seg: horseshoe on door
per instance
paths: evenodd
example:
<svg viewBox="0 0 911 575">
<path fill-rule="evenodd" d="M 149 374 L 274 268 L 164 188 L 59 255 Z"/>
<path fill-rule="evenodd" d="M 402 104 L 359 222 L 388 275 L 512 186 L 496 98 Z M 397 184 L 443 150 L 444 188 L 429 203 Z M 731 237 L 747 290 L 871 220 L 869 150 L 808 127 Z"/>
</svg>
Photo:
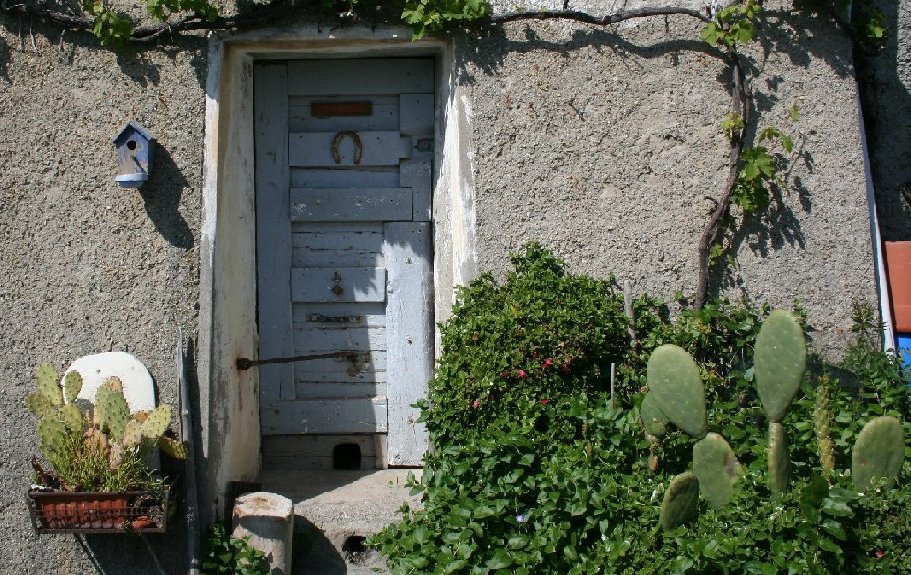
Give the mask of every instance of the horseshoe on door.
<svg viewBox="0 0 911 575">
<path fill-rule="evenodd" d="M 359 165 L 362 159 L 363 147 L 360 136 L 356 132 L 348 130 L 342 130 L 337 133 L 332 140 L 331 149 L 332 156 L 336 164 L 341 164 L 341 158 L 339 150 L 339 146 L 342 140 L 346 137 L 350 137 L 354 143 L 355 149 L 355 153 L 353 161 L 354 165 Z"/>
</svg>

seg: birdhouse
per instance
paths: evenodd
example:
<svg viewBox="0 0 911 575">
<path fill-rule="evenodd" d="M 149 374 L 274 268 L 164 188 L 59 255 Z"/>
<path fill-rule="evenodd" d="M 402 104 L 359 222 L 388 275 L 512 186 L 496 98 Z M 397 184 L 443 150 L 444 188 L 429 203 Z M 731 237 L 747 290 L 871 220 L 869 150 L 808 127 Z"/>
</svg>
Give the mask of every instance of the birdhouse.
<svg viewBox="0 0 911 575">
<path fill-rule="evenodd" d="M 115 179 L 120 186 L 133 188 L 141 186 L 149 177 L 151 171 L 154 143 L 154 139 L 146 129 L 135 121 L 129 121 L 113 140 L 113 144 L 118 153 L 118 174 Z"/>
</svg>

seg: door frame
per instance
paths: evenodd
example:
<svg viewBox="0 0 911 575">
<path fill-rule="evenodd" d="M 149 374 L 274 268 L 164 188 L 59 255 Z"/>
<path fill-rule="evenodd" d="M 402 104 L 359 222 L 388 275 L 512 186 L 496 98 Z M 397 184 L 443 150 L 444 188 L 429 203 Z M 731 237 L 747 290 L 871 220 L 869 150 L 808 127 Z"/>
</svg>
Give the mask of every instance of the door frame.
<svg viewBox="0 0 911 575">
<path fill-rule="evenodd" d="M 239 34 L 214 34 L 210 37 L 206 91 L 206 120 L 200 248 L 200 299 L 197 366 L 200 442 L 198 453 L 202 453 L 197 469 L 204 520 L 220 510 L 222 497 L 230 481 L 256 480 L 260 469 L 259 386 L 257 369 L 237 370 L 237 358 L 255 358 L 258 347 L 256 301 L 253 93 L 253 61 L 264 59 L 404 57 L 434 57 L 436 62 L 436 120 L 433 201 L 433 267 L 435 322 L 447 318 L 453 302 L 455 286 L 469 282 L 475 275 L 473 176 L 468 152 L 470 135 L 468 98 L 457 85 L 458 74 L 451 41 L 433 39 L 411 42 L 410 30 L 399 27 L 323 29 L 313 24 L 293 29 L 267 29 Z M 434 339 L 439 352 L 439 332 Z"/>
</svg>

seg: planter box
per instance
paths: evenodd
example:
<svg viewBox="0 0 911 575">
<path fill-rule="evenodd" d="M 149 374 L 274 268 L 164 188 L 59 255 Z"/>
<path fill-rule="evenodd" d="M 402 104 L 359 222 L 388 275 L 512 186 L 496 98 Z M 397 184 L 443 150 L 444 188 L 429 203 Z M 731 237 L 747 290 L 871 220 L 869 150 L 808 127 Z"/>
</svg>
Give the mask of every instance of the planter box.
<svg viewBox="0 0 911 575">
<path fill-rule="evenodd" d="M 39 533 L 165 533 L 172 495 L 171 490 L 166 487 L 162 492 L 95 493 L 91 492 L 47 492 L 33 491 L 26 494 L 34 530 Z"/>
</svg>

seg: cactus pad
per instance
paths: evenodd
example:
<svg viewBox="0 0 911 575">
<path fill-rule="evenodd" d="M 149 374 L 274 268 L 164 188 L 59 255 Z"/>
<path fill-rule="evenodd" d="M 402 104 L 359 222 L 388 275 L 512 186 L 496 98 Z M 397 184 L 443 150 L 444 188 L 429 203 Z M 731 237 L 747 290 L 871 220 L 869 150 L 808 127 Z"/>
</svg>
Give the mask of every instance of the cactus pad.
<svg viewBox="0 0 911 575">
<path fill-rule="evenodd" d="M 110 432 L 112 437 L 115 441 L 119 441 L 123 438 L 123 434 L 126 423 L 130 420 L 129 407 L 124 397 L 122 392 L 111 390 L 106 384 L 98 389 L 96 393 L 96 403 L 95 408 L 98 419 L 103 428 L 107 428 Z M 108 390 L 103 392 L 104 389 Z"/>
<path fill-rule="evenodd" d="M 166 404 L 162 404 L 150 413 L 147 418 L 142 424 L 142 435 L 152 440 L 156 440 L 164 434 L 170 424 L 171 418 L 171 407 Z"/>
<path fill-rule="evenodd" d="M 39 417 L 44 417 L 53 415 L 56 411 L 56 409 L 45 395 L 38 392 L 36 392 L 29 395 L 26 400 L 26 406 L 32 413 Z"/>
<path fill-rule="evenodd" d="M 142 424 L 134 419 L 130 419 L 126 424 L 124 428 L 124 432 L 122 442 L 124 446 L 131 447 L 135 447 L 140 445 L 142 441 Z"/>
<path fill-rule="evenodd" d="M 858 435 L 852 453 L 852 473 L 856 489 L 863 492 L 874 479 L 885 479 L 887 488 L 893 485 L 903 464 L 905 449 L 904 429 L 898 419 L 890 416 L 882 416 L 869 421 Z"/>
<path fill-rule="evenodd" d="M 769 422 L 769 431 L 768 466 L 768 474 L 769 488 L 773 495 L 778 495 L 786 491 L 789 483 L 790 463 L 787 442 L 782 423 Z"/>
<path fill-rule="evenodd" d="M 714 433 L 708 433 L 706 437 L 695 444 L 693 450 L 693 464 L 694 472 L 698 480 L 701 493 L 713 508 L 718 509 L 724 506 L 733 496 L 733 489 L 738 477 L 738 469 L 739 465 L 732 449 L 723 437 Z"/>
<path fill-rule="evenodd" d="M 59 376 L 56 370 L 50 364 L 42 363 L 36 369 L 36 382 L 38 391 L 48 399 L 54 407 L 63 405 L 63 395 L 59 383 Z"/>
<path fill-rule="evenodd" d="M 68 430 L 75 433 L 82 433 L 85 428 L 85 419 L 81 410 L 75 404 L 68 404 L 61 408 L 59 412 L 60 418 L 63 422 Z"/>
<path fill-rule="evenodd" d="M 182 442 L 168 437 L 163 436 L 158 439 L 158 446 L 161 451 L 167 455 L 175 459 L 186 459 L 186 450 Z"/>
<path fill-rule="evenodd" d="M 764 322 L 757 337 L 754 350 L 754 374 L 761 402 L 769 420 L 773 422 L 781 422 L 788 407 L 799 388 L 806 367 L 806 349 L 803 331 L 794 315 L 784 310 L 774 310 Z"/>
<path fill-rule="evenodd" d="M 111 376 L 105 381 L 104 385 L 113 391 L 121 393 L 123 392 L 123 385 L 122 381 L 119 377 L 115 376 Z"/>
<path fill-rule="evenodd" d="M 704 388 L 698 367 L 688 353 L 676 345 L 666 344 L 657 348 L 650 356 L 647 366 L 647 376 L 650 393 L 654 395 L 657 406 L 667 419 L 686 433 L 694 437 L 701 437 L 705 435 L 707 426 Z"/>
<path fill-rule="evenodd" d="M 40 420 L 37 429 L 39 440 L 39 447 L 43 455 L 51 462 L 65 452 L 68 434 L 65 424 L 55 417 L 45 417 Z"/>
<path fill-rule="evenodd" d="M 650 435 L 658 437 L 666 434 L 666 426 L 669 420 L 660 409 L 657 404 L 654 394 L 650 392 L 645 395 L 640 408 L 640 417 L 646 432 Z"/>
<path fill-rule="evenodd" d="M 669 531 L 692 520 L 696 515 L 699 491 L 699 481 L 692 472 L 686 472 L 673 478 L 664 496 L 660 513 L 660 523 L 664 531 Z"/>
<path fill-rule="evenodd" d="M 64 391 L 67 403 L 72 403 L 76 400 L 78 395 L 82 388 L 83 380 L 80 373 L 76 371 L 70 371 L 64 378 Z"/>
</svg>

